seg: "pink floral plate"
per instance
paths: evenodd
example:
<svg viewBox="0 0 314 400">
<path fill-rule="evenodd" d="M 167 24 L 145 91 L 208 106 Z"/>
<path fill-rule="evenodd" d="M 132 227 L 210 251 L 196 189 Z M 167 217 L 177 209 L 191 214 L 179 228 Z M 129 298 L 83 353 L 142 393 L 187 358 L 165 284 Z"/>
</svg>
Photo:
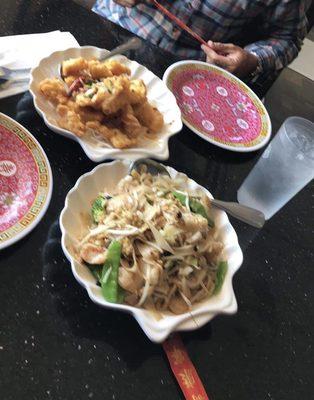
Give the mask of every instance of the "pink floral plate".
<svg viewBox="0 0 314 400">
<path fill-rule="evenodd" d="M 193 132 L 209 142 L 223 148 L 234 151 L 243 152 L 253 151 L 262 147 L 269 141 L 271 134 L 271 124 L 269 116 L 263 104 L 253 91 L 239 79 L 221 68 L 203 62 L 190 60 L 178 62 L 169 67 L 165 73 L 163 79 L 175 96 L 182 114 L 182 120 Z"/>
<path fill-rule="evenodd" d="M 46 212 L 50 201 L 52 190 L 52 175 L 50 165 L 46 155 L 38 142 L 28 131 L 15 121 L 4 114 L 0 113 L 0 249 L 4 248 L 14 243 L 29 233 L 38 223 Z"/>
</svg>

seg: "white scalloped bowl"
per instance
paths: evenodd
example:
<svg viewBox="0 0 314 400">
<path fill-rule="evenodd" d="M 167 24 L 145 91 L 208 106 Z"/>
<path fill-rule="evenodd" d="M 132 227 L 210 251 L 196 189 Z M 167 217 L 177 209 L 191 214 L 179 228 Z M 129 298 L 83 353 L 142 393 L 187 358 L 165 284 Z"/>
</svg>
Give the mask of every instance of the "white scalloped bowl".
<svg viewBox="0 0 314 400">
<path fill-rule="evenodd" d="M 165 313 L 159 321 L 151 311 L 122 304 L 113 304 L 106 301 L 103 297 L 101 291 L 88 267 L 75 260 L 73 249 L 78 240 L 87 232 L 87 226 L 86 215 L 90 213 L 90 207 L 94 198 L 102 191 L 110 192 L 114 191 L 118 181 L 126 176 L 130 162 L 124 160 L 99 165 L 90 172 L 81 176 L 75 185 L 69 192 L 65 201 L 65 205 L 60 217 L 60 225 L 62 233 L 62 247 L 66 256 L 71 263 L 72 271 L 77 280 L 87 291 L 89 296 L 93 302 L 104 307 L 127 312 L 133 315 L 149 338 L 155 342 L 163 342 L 172 331 L 194 330 L 204 325 L 216 315 L 221 313 L 232 314 L 237 311 L 237 304 L 232 284 L 232 277 L 242 264 L 243 256 L 236 234 L 225 212 L 218 210 L 213 210 L 213 217 L 219 233 L 219 238 L 224 244 L 224 255 L 228 263 L 228 270 L 221 291 L 216 295 L 194 306 L 191 312 L 180 315 Z M 184 175 L 171 168 L 167 168 L 172 177 L 179 175 L 186 177 L 188 190 L 202 189 L 209 197 L 213 197 L 208 191 Z"/>
<path fill-rule="evenodd" d="M 78 142 L 88 157 L 94 162 L 98 162 L 110 159 L 123 159 L 134 160 L 147 157 L 153 157 L 157 159 L 164 160 L 169 157 L 168 141 L 170 137 L 179 132 L 182 128 L 181 113 L 174 96 L 163 81 L 146 68 L 134 61 L 132 61 L 123 56 L 113 57 L 126 65 L 131 69 L 131 77 L 137 79 L 142 79 L 147 87 L 147 97 L 150 103 L 156 106 L 163 115 L 165 123 L 162 130 L 158 135 L 158 139 L 150 141 L 146 140 L 140 143 L 139 147 L 121 150 L 114 148 L 107 143 L 94 136 L 84 138 L 80 138 L 68 130 L 59 127 L 57 123 L 58 115 L 56 111 L 55 106 L 48 102 L 39 89 L 40 82 L 44 79 L 59 76 L 59 66 L 61 62 L 69 58 L 82 57 L 89 59 L 93 57 L 100 58 L 102 52 L 106 50 L 90 46 L 86 46 L 78 48 L 70 48 L 66 50 L 54 52 L 49 56 L 41 60 L 38 66 L 31 71 L 30 91 L 33 97 L 35 108 L 42 117 L 46 125 L 53 131 Z"/>
</svg>

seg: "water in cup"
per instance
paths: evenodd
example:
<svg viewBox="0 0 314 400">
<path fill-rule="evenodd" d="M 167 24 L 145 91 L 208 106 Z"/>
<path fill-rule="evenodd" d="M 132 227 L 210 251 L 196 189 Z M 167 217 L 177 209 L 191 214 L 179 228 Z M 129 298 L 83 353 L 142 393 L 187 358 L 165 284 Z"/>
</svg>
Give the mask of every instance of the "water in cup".
<svg viewBox="0 0 314 400">
<path fill-rule="evenodd" d="M 238 199 L 239 203 L 258 209 L 264 213 L 266 220 L 270 218 L 304 187 L 308 183 L 314 178 L 314 124 L 304 119 L 297 117 L 291 117 L 286 120 L 272 141 L 268 146 L 259 160 L 238 191 Z"/>
</svg>

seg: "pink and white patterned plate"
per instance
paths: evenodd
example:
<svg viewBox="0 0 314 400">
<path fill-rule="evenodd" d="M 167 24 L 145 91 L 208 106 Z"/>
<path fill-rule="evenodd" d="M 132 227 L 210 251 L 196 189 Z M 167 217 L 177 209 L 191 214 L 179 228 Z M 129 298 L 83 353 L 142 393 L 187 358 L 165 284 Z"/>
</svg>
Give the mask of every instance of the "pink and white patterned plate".
<svg viewBox="0 0 314 400">
<path fill-rule="evenodd" d="M 52 175 L 50 165 L 45 153 L 40 145 L 37 141 L 28 131 L 15 121 L 4 114 L 0 113 L 0 249 L 7 247 L 20 239 L 30 232 L 42 218 L 46 211 L 50 201 L 52 190 Z"/>
<path fill-rule="evenodd" d="M 170 66 L 165 73 L 163 79 L 175 96 L 182 113 L 183 122 L 194 132 L 207 141 L 225 149 L 241 152 L 254 151 L 264 146 L 270 138 L 271 132 L 271 124 L 269 116 L 263 104 L 251 89 L 235 76 L 220 68 L 213 65 L 198 61 L 181 61 Z"/>
</svg>

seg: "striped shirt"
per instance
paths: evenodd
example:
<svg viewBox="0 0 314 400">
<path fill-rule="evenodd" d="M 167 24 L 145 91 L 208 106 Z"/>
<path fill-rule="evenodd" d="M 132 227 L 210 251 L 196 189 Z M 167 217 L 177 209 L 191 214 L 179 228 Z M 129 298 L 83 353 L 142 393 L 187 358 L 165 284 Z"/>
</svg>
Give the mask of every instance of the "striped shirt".
<svg viewBox="0 0 314 400">
<path fill-rule="evenodd" d="M 269 78 L 273 79 L 281 69 L 290 63 L 297 55 L 301 47 L 306 31 L 305 0 L 161 0 L 160 3 L 206 40 L 212 40 L 218 42 L 229 42 L 240 45 L 257 56 L 261 67 L 260 80 L 264 81 Z M 151 4 L 141 3 L 131 8 L 124 7 L 117 4 L 112 0 L 98 0 L 94 6 L 93 11 L 118 24 L 139 36 L 175 54 L 181 58 L 190 58 L 204 60 L 205 56 L 197 41 L 178 27 Z"/>
</svg>

